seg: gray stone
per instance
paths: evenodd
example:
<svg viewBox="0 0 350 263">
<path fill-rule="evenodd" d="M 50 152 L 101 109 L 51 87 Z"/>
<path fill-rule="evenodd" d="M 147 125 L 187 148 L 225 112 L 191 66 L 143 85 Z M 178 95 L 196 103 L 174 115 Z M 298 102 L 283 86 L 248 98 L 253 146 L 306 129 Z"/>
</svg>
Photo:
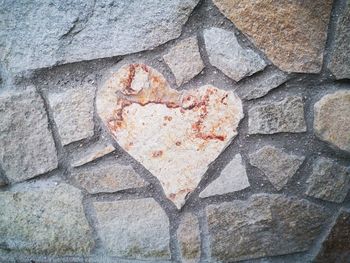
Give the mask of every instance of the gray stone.
<svg viewBox="0 0 350 263">
<path fill-rule="evenodd" d="M 248 100 L 256 99 L 264 96 L 270 91 L 278 87 L 284 83 L 289 79 L 290 79 L 290 75 L 276 68 L 267 69 L 258 76 L 247 80 L 239 86 L 239 90 L 238 91 L 241 98 Z"/>
<path fill-rule="evenodd" d="M 321 157 L 319 157 L 314 163 L 312 172 L 310 176 L 307 181 L 308 187 L 306 194 L 313 197 L 332 202 L 340 203 L 343 202 L 350 188 L 350 167 L 342 166 L 336 163 L 332 159 Z"/>
<path fill-rule="evenodd" d="M 103 245 L 107 250 L 108 254 L 119 257 L 154 260 L 161 259 L 170 259 L 169 240 L 169 221 L 165 212 L 153 198 L 146 198 L 146 199 L 126 200 L 107 202 L 94 202 L 93 205 L 96 212 L 98 223 L 96 227 L 98 235 L 101 239 Z"/>
<path fill-rule="evenodd" d="M 182 219 L 177 232 L 177 237 L 179 241 L 183 262 L 188 263 L 194 263 L 199 262 L 200 256 L 200 249 L 201 245 L 200 238 L 200 233 L 198 219 L 194 214 L 190 213 L 186 213 Z"/>
<path fill-rule="evenodd" d="M 339 149 L 350 152 L 350 90 L 341 90 L 330 94 L 326 95 L 314 105 L 314 129 L 316 136 L 322 140 L 327 142 Z"/>
<path fill-rule="evenodd" d="M 33 88 L 29 88 L 25 91 L 19 92 L 5 92 L 0 95 L 0 161 L 2 168 L 10 182 L 17 182 L 25 180 L 50 171 L 57 167 L 57 156 L 54 141 L 51 133 L 48 128 L 48 120 L 44 106 L 43 101 Z"/>
<path fill-rule="evenodd" d="M 245 201 L 235 201 L 212 205 L 209 205 L 206 209 L 213 259 L 222 262 L 229 262 L 269 256 L 273 256 L 305 251 L 309 249 L 322 230 L 330 214 L 327 210 L 306 200 L 301 200 L 293 198 L 289 198 L 283 195 L 258 194 Z"/>
<path fill-rule="evenodd" d="M 104 162 L 100 162 L 96 165 L 90 167 L 75 169 L 73 170 L 72 175 L 75 181 L 77 182 L 90 193 L 93 194 L 103 192 L 116 192 L 122 190 L 146 186 L 147 184 L 134 170 L 130 165 L 123 165 L 119 164 L 114 160 Z"/>
<path fill-rule="evenodd" d="M 89 225 L 85 217 L 82 202 L 83 197 L 80 191 L 73 187 L 63 183 L 56 186 L 41 188 L 25 189 L 25 191 L 7 192 L 0 192 L 0 251 L 11 251 L 29 254 L 53 255 L 85 255 L 89 254 L 94 243 Z"/>
<path fill-rule="evenodd" d="M 249 155 L 251 165 L 255 166 L 265 174 L 265 175 L 277 190 L 281 190 L 287 183 L 289 179 L 293 176 L 303 162 L 306 157 L 289 154 L 283 151 L 272 146 L 268 145 Z"/>
<path fill-rule="evenodd" d="M 334 49 L 332 53 L 330 62 L 328 66 L 330 70 L 335 76 L 338 79 L 350 79 L 350 54 L 349 50 L 350 44 L 350 2 L 347 1 L 346 5 L 337 21 L 337 26 L 335 38 Z"/>
<path fill-rule="evenodd" d="M 254 106 L 248 111 L 249 120 L 248 123 L 248 134 L 271 134 L 284 132 L 297 133 L 306 131 L 306 125 L 304 117 L 304 105 L 302 97 L 294 96 L 290 96 L 278 102 L 273 101 L 264 103 L 260 105 Z"/>
<path fill-rule="evenodd" d="M 220 195 L 233 192 L 242 190 L 250 186 L 246 172 L 245 166 L 242 162 L 242 158 L 240 154 L 236 154 L 230 162 L 223 170 L 218 178 L 211 183 L 201 192 L 199 196 L 203 198 L 206 197 L 216 195 Z"/>
<path fill-rule="evenodd" d="M 223 29 L 213 27 L 209 29 L 205 29 L 203 34 L 206 48 L 209 58 L 210 63 L 221 71 L 226 75 L 236 81 L 238 81 L 247 76 L 250 76 L 255 73 L 262 70 L 266 67 L 265 61 L 256 53 L 252 50 L 247 48 L 243 48 L 238 42 L 234 33 Z"/>
<path fill-rule="evenodd" d="M 199 52 L 198 42 L 196 37 L 190 37 L 182 40 L 175 46 L 165 55 L 162 57 L 171 70 L 175 76 L 177 85 L 179 86 L 187 82 L 197 75 L 203 70 L 204 66 L 201 56 Z"/>
</svg>

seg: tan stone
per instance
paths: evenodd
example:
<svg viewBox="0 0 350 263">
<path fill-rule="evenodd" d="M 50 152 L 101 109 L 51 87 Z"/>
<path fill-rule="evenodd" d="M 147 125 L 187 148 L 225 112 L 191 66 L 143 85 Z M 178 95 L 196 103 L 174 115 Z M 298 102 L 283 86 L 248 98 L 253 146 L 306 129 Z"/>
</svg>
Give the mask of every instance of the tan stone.
<svg viewBox="0 0 350 263">
<path fill-rule="evenodd" d="M 224 91 L 211 86 L 204 86 L 199 88 L 180 92 L 170 88 L 163 76 L 154 69 L 142 64 L 133 64 L 124 66 L 112 75 L 98 91 L 96 101 L 97 112 L 108 130 L 119 144 L 132 156 L 143 165 L 155 176 L 159 179 L 167 197 L 179 208 L 183 205 L 187 194 L 195 189 L 209 165 L 231 141 L 237 134 L 237 127 L 243 116 L 241 100 L 231 91 Z"/>
<path fill-rule="evenodd" d="M 257 47 L 264 51 L 270 60 L 282 70 L 290 72 L 303 72 L 316 73 L 321 70 L 323 58 L 323 53 L 326 41 L 328 24 L 333 0 L 310 0 L 300 1 L 278 0 L 213 0 L 214 3 L 224 15 L 232 21 L 243 33 L 248 35 Z"/>
</svg>

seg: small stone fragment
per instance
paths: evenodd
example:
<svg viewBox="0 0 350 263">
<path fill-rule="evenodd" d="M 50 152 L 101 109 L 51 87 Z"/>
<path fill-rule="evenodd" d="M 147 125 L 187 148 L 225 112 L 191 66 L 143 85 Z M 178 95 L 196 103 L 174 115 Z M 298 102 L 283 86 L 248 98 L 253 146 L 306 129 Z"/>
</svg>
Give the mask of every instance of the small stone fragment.
<svg viewBox="0 0 350 263">
<path fill-rule="evenodd" d="M 200 239 L 200 235 L 198 219 L 196 216 L 191 213 L 186 213 L 182 219 L 182 220 L 177 231 L 177 237 L 179 241 L 183 262 L 188 263 L 195 263 L 199 262 L 200 256 L 200 250 L 201 244 Z"/>
<path fill-rule="evenodd" d="M 343 202 L 350 188 L 350 167 L 348 168 L 344 166 L 339 165 L 329 158 L 319 157 L 314 164 L 312 173 L 307 181 L 309 186 L 306 192 L 307 195 L 327 201 L 339 203 Z"/>
<path fill-rule="evenodd" d="M 240 154 L 237 154 L 223 170 L 218 178 L 212 182 L 198 195 L 202 198 L 215 195 L 220 195 L 233 192 L 242 190 L 250 186 L 246 172 L 245 167 L 242 162 L 242 158 Z"/>
<path fill-rule="evenodd" d="M 314 130 L 317 137 L 324 141 L 328 142 L 332 145 L 340 149 L 345 151 L 350 152 L 350 91 L 346 90 L 341 90 L 330 94 L 326 95 L 314 105 Z"/>
<path fill-rule="evenodd" d="M 129 165 L 128 166 L 119 164 L 114 161 L 108 161 L 106 162 L 101 162 L 94 166 L 90 167 L 84 167 L 77 169 L 73 170 L 72 174 L 75 180 L 84 188 L 90 193 L 93 194 L 103 192 L 116 192 L 122 190 L 146 186 L 148 184 L 135 172 L 133 168 Z"/>
<path fill-rule="evenodd" d="M 163 57 L 164 60 L 169 67 L 173 73 L 176 79 L 176 84 L 179 86 L 187 82 L 200 73 L 204 69 L 204 64 L 201 58 L 199 51 L 198 42 L 196 37 L 191 37 L 185 39 L 181 41 L 174 47 L 165 55 Z"/>
<path fill-rule="evenodd" d="M 250 160 L 250 164 L 256 167 L 264 173 L 265 175 L 277 190 L 281 190 L 288 182 L 288 181 L 296 172 L 305 159 L 305 157 L 289 154 L 283 151 L 272 146 L 268 145 L 249 155 Z"/>
<path fill-rule="evenodd" d="M 297 133 L 306 131 L 306 125 L 304 117 L 304 105 L 302 97 L 294 96 L 290 96 L 278 102 L 273 102 L 264 103 L 260 105 L 254 106 L 249 110 L 248 114 L 249 118 L 248 125 L 248 134 L 271 134 L 283 132 Z"/>
<path fill-rule="evenodd" d="M 341 210 L 341 211 L 338 217 L 329 234 L 323 243 L 320 251 L 313 262 L 316 263 L 329 263 L 333 262 L 338 263 L 346 263 L 349 261 L 350 257 L 350 211 L 346 210 Z"/>
<path fill-rule="evenodd" d="M 335 75 L 336 79 L 350 79 L 350 55 L 349 51 L 350 43 L 350 3 L 348 0 L 345 5 L 346 5 L 337 21 L 337 26 L 333 54 L 332 52 L 330 63 L 328 67 L 333 74 Z"/>
<path fill-rule="evenodd" d="M 213 0 L 214 3 L 224 15 L 234 23 L 236 27 L 249 37 L 257 47 L 263 51 L 273 63 L 283 71 L 292 72 L 319 73 L 322 67 L 323 56 L 327 35 L 327 31 L 333 0 L 308 0 L 300 1 L 278 0 L 258 0 L 254 1 L 248 0 Z"/>
<path fill-rule="evenodd" d="M 221 71 L 226 75 L 236 81 L 238 81 L 247 76 L 250 76 L 259 71 L 263 70 L 266 66 L 265 61 L 256 53 L 252 50 L 247 48 L 243 48 L 238 42 L 234 33 L 223 29 L 213 27 L 209 29 L 204 29 L 204 37 L 206 49 L 208 54 L 210 63 Z"/>
<path fill-rule="evenodd" d="M 247 80 L 239 86 L 238 92 L 241 98 L 248 100 L 256 99 L 264 96 L 270 91 L 278 87 L 284 83 L 291 78 L 288 74 L 275 68 L 271 68 L 264 71 L 260 75 L 253 78 Z"/>
<path fill-rule="evenodd" d="M 5 174 L 10 182 L 19 182 L 53 170 L 57 167 L 57 155 L 53 138 L 51 133 L 48 128 L 48 120 L 43 101 L 39 95 L 32 87 L 25 91 L 19 92 L 5 92 L 0 95 L 0 163 Z"/>
<path fill-rule="evenodd" d="M 82 195 L 80 190 L 63 183 L 56 186 L 32 189 L 25 189 L 24 191 L 8 192 L 0 192 L 0 251 L 12 251 L 21 253 L 58 256 L 69 255 L 88 255 L 93 247 L 94 243 L 91 230 L 85 216 L 82 203 Z"/>
<path fill-rule="evenodd" d="M 287 197 L 283 195 L 263 194 L 257 194 L 245 201 L 236 201 L 210 205 L 206 208 L 212 253 L 213 262 L 231 262 L 269 256 L 274 256 L 306 251 L 312 246 L 313 242 L 321 232 L 323 227 L 330 216 L 330 213 L 322 207 L 305 200 Z"/>
<path fill-rule="evenodd" d="M 73 142 L 93 136 L 94 132 L 93 111 L 93 104 L 95 91 L 95 87 L 91 86 L 66 91 L 58 93 L 49 93 L 48 98 L 58 130 L 63 146 Z"/>
<path fill-rule="evenodd" d="M 169 238 L 169 221 L 165 212 L 154 199 L 150 198 L 145 199 L 129 200 L 124 200 L 108 202 L 94 202 L 94 206 L 98 220 L 97 231 L 100 238 L 109 255 L 113 256 L 137 259 L 157 260 L 158 259 L 170 259 Z"/>
</svg>

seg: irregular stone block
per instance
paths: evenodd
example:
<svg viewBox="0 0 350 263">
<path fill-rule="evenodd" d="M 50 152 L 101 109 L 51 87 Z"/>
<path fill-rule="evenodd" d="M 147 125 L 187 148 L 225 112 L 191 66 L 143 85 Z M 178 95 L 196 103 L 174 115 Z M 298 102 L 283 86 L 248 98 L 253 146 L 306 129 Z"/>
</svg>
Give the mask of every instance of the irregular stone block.
<svg viewBox="0 0 350 263">
<path fill-rule="evenodd" d="M 185 39 L 181 41 L 174 47 L 165 55 L 163 57 L 164 60 L 169 67 L 173 73 L 176 79 L 176 84 L 179 86 L 187 82 L 200 73 L 204 69 L 204 64 L 201 58 L 199 51 L 198 42 L 196 37 L 191 37 Z"/>
<path fill-rule="evenodd" d="M 342 150 L 350 152 L 350 91 L 346 90 L 342 90 L 326 95 L 314 105 L 314 129 L 316 136 L 322 140 L 327 142 L 336 147 Z"/>
<path fill-rule="evenodd" d="M 307 181 L 308 185 L 308 188 L 306 192 L 307 195 L 327 201 L 340 203 L 343 202 L 350 188 L 350 167 L 348 168 L 344 166 L 339 165 L 329 158 L 319 157 L 314 163 L 313 169 L 312 173 Z"/>
<path fill-rule="evenodd" d="M 209 58 L 210 63 L 221 71 L 226 75 L 236 81 L 238 81 L 247 76 L 250 76 L 259 71 L 263 70 L 266 66 L 265 61 L 256 53 L 252 50 L 247 48 L 243 48 L 238 42 L 234 33 L 229 31 L 213 27 L 215 28 L 205 29 L 203 34 L 206 48 Z"/>
<path fill-rule="evenodd" d="M 304 105 L 302 97 L 294 96 L 290 96 L 278 102 L 272 102 L 264 103 L 260 105 L 254 106 L 249 110 L 248 114 L 249 118 L 248 125 L 248 134 L 271 134 L 284 132 L 297 133 L 306 131 L 306 125 L 304 117 Z"/>
<path fill-rule="evenodd" d="M 324 241 L 321 249 L 316 258 L 313 262 L 316 263 L 327 263 L 334 262 L 345 263 L 349 261 L 350 255 L 350 211 L 346 210 L 342 210 L 339 215 L 337 219 L 330 232 Z"/>
<path fill-rule="evenodd" d="M 246 201 L 238 201 L 228 202 L 220 204 L 210 205 L 206 208 L 213 259 L 222 262 L 230 262 L 250 259 L 268 256 L 273 256 L 294 253 L 308 250 L 321 232 L 330 213 L 320 206 L 314 204 L 306 200 L 300 200 L 293 198 L 289 198 L 283 195 L 261 194 L 256 194 Z"/>
<path fill-rule="evenodd" d="M 333 0 L 308 0 L 304 1 L 272 0 L 267 2 L 264 0 L 253 1 L 247 0 L 213 0 L 214 3 L 224 15 L 232 21 L 238 29 L 239 29 L 251 39 L 257 47 L 264 51 L 270 60 L 283 71 L 291 72 L 318 73 L 322 69 L 323 53 L 327 37 L 327 31 Z"/>
<path fill-rule="evenodd" d="M 199 226 L 197 217 L 191 213 L 186 213 L 182 219 L 182 220 L 177 231 L 177 237 L 179 241 L 183 262 L 188 263 L 194 263 L 199 262 L 200 256 L 200 245 L 201 247 L 200 237 Z"/>
<path fill-rule="evenodd" d="M 145 199 L 129 200 L 125 200 L 110 202 L 93 202 L 98 221 L 97 227 L 97 231 L 101 239 L 104 246 L 110 255 L 120 257 L 151 260 L 164 259 L 170 259 L 169 240 L 169 221 L 165 212 L 154 199 L 150 198 Z"/>
<path fill-rule="evenodd" d="M 236 154 L 230 162 L 222 171 L 219 177 L 209 184 L 199 195 L 202 198 L 215 195 L 220 195 L 233 192 L 242 190 L 250 186 L 246 172 L 245 166 L 242 162 L 242 158 L 240 154 Z"/>
<path fill-rule="evenodd" d="M 48 128 L 48 120 L 43 101 L 33 88 L 30 88 L 25 91 L 19 92 L 5 92 L 0 95 L 0 162 L 5 174 L 10 182 L 19 182 L 53 170 L 57 167 L 57 155 L 53 138 L 51 133 Z"/>
<path fill-rule="evenodd" d="M 0 20 L 5 22 L 4 26 L 0 28 L 0 44 L 4 51 L 0 57 L 0 61 L 15 72 L 52 66 L 54 65 L 134 53 L 153 48 L 180 36 L 182 28 L 194 8 L 199 0 L 183 0 L 164 1 L 160 0 L 124 1 L 112 2 L 105 0 L 91 1 L 79 0 L 59 1 L 53 5 L 51 0 L 42 0 L 38 6 L 37 1 L 16 2 L 9 0 L 4 0 L 0 13 Z"/>
<path fill-rule="evenodd" d="M 296 172 L 306 157 L 286 153 L 280 149 L 276 148 L 272 146 L 268 145 L 249 155 L 250 160 L 250 164 L 256 167 L 264 173 L 265 175 L 277 190 L 281 190 L 287 183 L 288 181 Z"/>
<path fill-rule="evenodd" d="M 34 189 L 26 189 L 25 191 L 7 192 L 0 192 L 0 251 L 11 251 L 29 254 L 36 254 L 48 256 L 77 255 L 88 255 L 93 247 L 94 243 L 89 225 L 85 217 L 82 202 L 82 195 L 80 190 L 63 183 L 56 186 Z"/>
<path fill-rule="evenodd" d="M 75 180 L 84 188 L 90 193 L 93 194 L 103 192 L 116 192 L 122 190 L 146 186 L 148 183 L 143 180 L 134 170 L 130 165 L 127 166 L 119 164 L 114 161 L 110 161 L 106 162 L 101 162 L 94 166 L 90 167 L 82 168 L 73 170 L 72 175 Z"/>
<path fill-rule="evenodd" d="M 57 93 L 50 92 L 48 96 L 49 103 L 53 112 L 53 116 L 63 145 L 64 145 L 93 136 L 94 132 L 93 111 L 93 104 L 95 92 L 95 87 L 91 86 Z"/>
<path fill-rule="evenodd" d="M 98 91 L 96 101 L 97 112 L 108 130 L 123 149 L 138 161 L 156 177 L 158 178 L 167 197 L 179 208 L 184 204 L 187 194 L 195 189 L 209 165 L 233 139 L 237 134 L 237 127 L 243 116 L 242 104 L 239 98 L 231 91 L 224 91 L 211 86 L 204 86 L 197 89 L 178 91 L 171 89 L 163 76 L 154 69 L 143 64 L 131 64 L 122 67 L 110 77 Z"/>
<path fill-rule="evenodd" d="M 334 49 L 332 53 L 330 62 L 328 66 L 330 70 L 335 76 L 338 79 L 350 79 L 350 56 L 349 52 L 350 40 L 350 4 L 348 0 L 346 5 L 337 21 L 337 27 L 335 37 Z"/>
</svg>

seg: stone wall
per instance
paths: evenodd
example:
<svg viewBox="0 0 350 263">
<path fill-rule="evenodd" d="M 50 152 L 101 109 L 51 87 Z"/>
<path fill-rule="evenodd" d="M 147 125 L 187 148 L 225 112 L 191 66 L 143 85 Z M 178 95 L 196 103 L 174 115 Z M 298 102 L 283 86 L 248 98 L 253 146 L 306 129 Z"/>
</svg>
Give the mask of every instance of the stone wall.
<svg viewBox="0 0 350 263">
<path fill-rule="evenodd" d="M 227 0 L 51 1 L 21 1 L 3 0 L 0 8 L 0 262 L 252 262 L 261 263 L 350 262 L 350 2 L 345 0 L 265 1 Z"/>
</svg>

